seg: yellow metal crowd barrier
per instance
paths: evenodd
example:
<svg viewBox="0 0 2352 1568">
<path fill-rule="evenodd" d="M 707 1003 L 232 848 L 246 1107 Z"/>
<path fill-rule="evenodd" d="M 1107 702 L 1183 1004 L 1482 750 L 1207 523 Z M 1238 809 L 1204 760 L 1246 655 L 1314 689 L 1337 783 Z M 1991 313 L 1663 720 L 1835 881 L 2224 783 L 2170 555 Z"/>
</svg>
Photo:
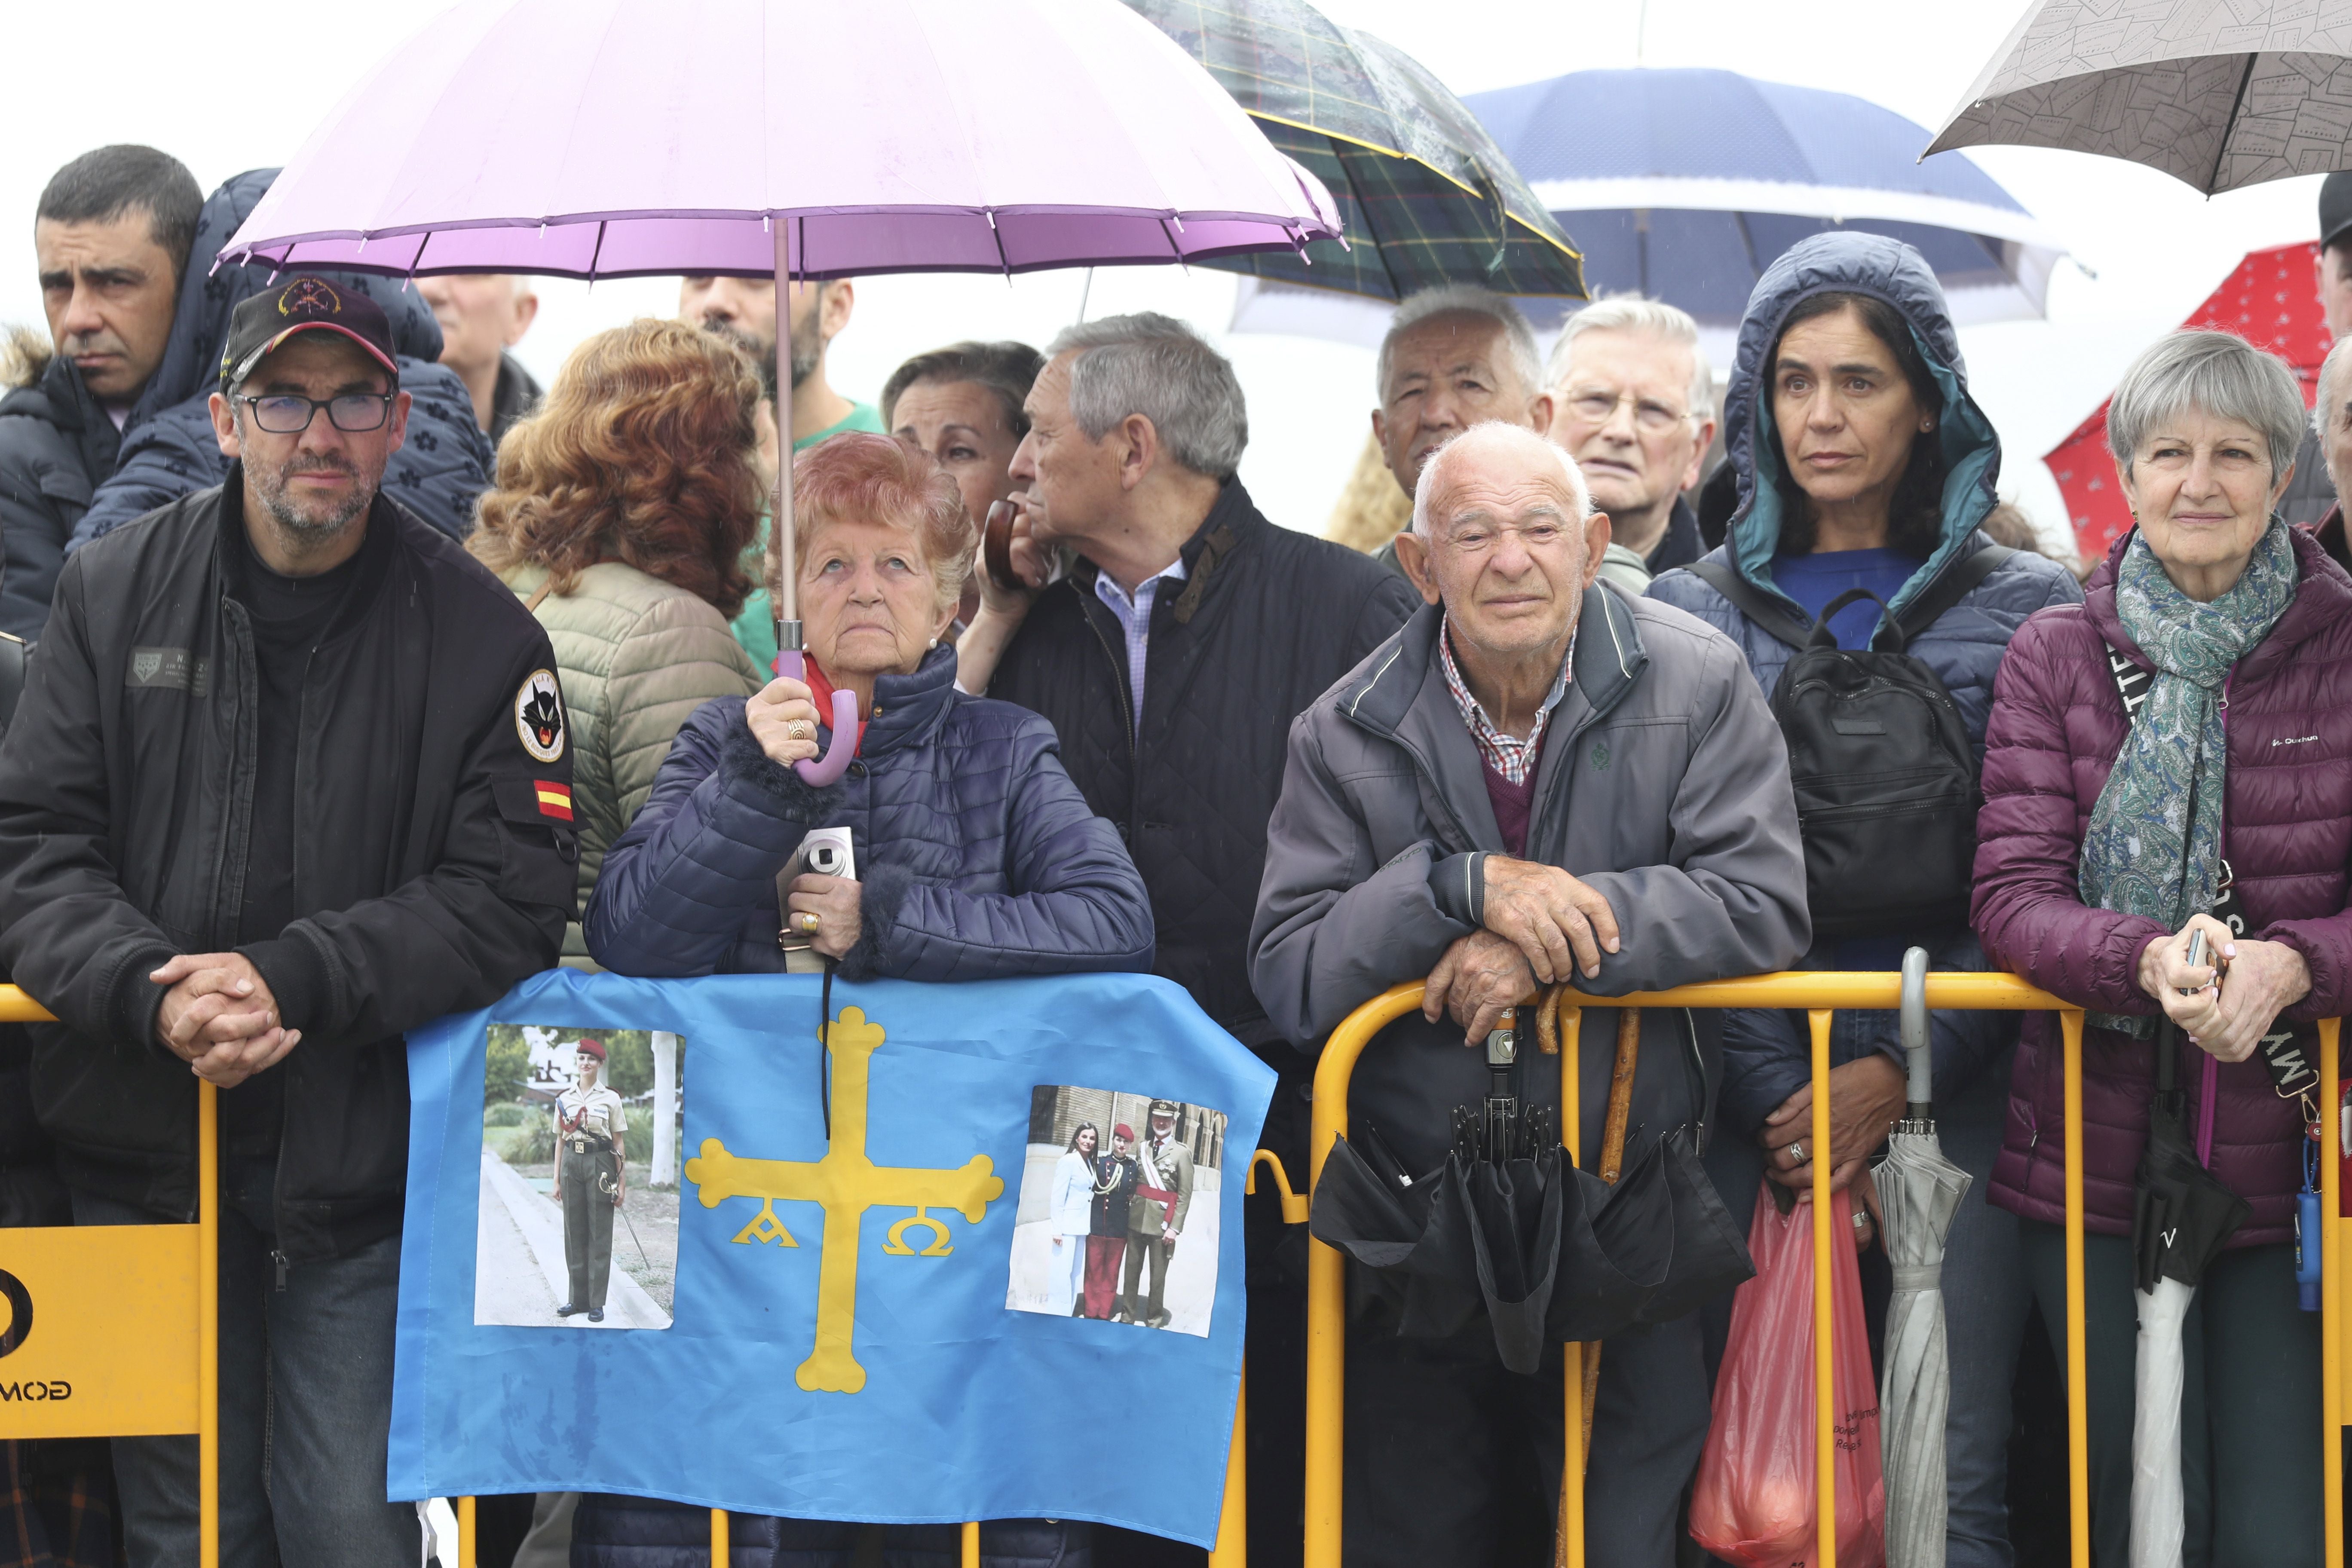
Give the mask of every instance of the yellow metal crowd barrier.
<svg viewBox="0 0 2352 1568">
<path fill-rule="evenodd" d="M 0 1439 L 194 1434 L 199 1439 L 200 1568 L 216 1568 L 218 1557 L 217 1304 L 217 1107 L 212 1085 L 198 1084 L 198 1219 L 196 1225 L 34 1227 L 0 1231 L 0 1274 L 12 1311 L 0 1354 Z M 48 1022 L 53 1016 L 15 985 L 0 986 L 0 1023 Z"/>
<path fill-rule="evenodd" d="M 198 1221 L 194 1225 L 35 1228 L 0 1231 L 0 1284 L 12 1304 L 0 1359 L 25 1351 L 36 1308 L 46 1308 L 33 1360 L 0 1369 L 0 1439 L 192 1434 L 200 1439 L 201 1568 L 218 1568 L 217 1298 L 218 1158 L 216 1091 L 198 1085 Z M 2084 1326 L 2082 1080 L 2083 1011 L 2004 973 L 1930 973 L 1927 1005 L 1955 1010 L 2049 1010 L 2060 1013 L 2063 1042 L 2066 1338 L 2071 1553 L 2075 1568 L 2090 1565 Z M 1897 973 L 1788 973 L 1563 1004 L 1558 1014 L 1563 1144 L 1579 1163 L 1580 1006 L 1803 1009 L 1811 1026 L 1813 1148 L 1831 1146 L 1827 1080 L 1832 1018 L 1836 1008 L 1895 1009 L 1900 1000 Z M 1310 1238 L 1306 1497 L 1306 1568 L 1341 1568 L 1346 1263 L 1339 1251 Z M 2325 1552 L 2326 1568 L 2343 1568 L 2344 1256 L 2352 1227 L 2341 1215 L 2340 1162 L 2332 1147 L 2320 1163 L 2326 1230 L 2322 1273 Z M 1402 984 L 1356 1009 L 1330 1036 L 1315 1077 L 1309 1191 L 1348 1121 L 1348 1086 L 1357 1060 L 1381 1028 L 1421 1005 L 1422 984 Z M 1827 1160 L 1812 1163 L 1820 1564 L 1835 1564 L 1833 1400 L 1831 1396 L 1832 1274 Z M 1213 1568 L 1244 1568 L 1246 1385 L 1237 1405 Z M 1566 1346 L 1565 1471 L 1583 1473 L 1582 1345 Z M 2321 1102 L 2332 1126 L 2340 1100 L 2339 1019 L 2320 1023 Z M 1582 1485 L 1561 1491 L 1561 1560 L 1584 1568 Z M 1304 1223 L 1308 1206 L 1272 1153 L 1257 1152 L 1246 1173 L 1253 1192 L 1259 1164 L 1271 1167 L 1288 1223 Z M 52 1016 L 16 986 L 0 986 L 0 1022 L 45 1022 Z M 476 1500 L 457 1504 L 460 1568 L 475 1568 Z M 726 1563 L 730 1515 L 710 1510 L 713 1568 Z M 961 1563 L 979 1568 L 979 1524 L 961 1526 Z"/>
<path fill-rule="evenodd" d="M 1958 1010 L 2049 1010 L 2060 1013 L 2063 1043 L 2066 1340 L 2071 1557 L 2075 1568 L 2090 1568 L 2085 1379 L 2082 1084 L 2084 1012 L 2006 973 L 1929 973 L 1926 999 L 1930 1008 Z M 1764 1008 L 1803 1010 L 1809 1015 L 1813 1082 L 1811 1146 L 1825 1151 L 1832 1143 L 1826 1084 L 1832 1015 L 1839 1008 L 1894 1009 L 1899 1005 L 1900 973 L 1790 972 L 1612 997 L 1565 995 L 1559 1020 L 1562 1139 L 1571 1160 L 1579 1160 L 1580 1007 Z M 1341 1568 L 1346 1302 L 1344 1256 L 1325 1243 L 1310 1240 L 1306 1488 L 1306 1568 Z M 2324 1492 L 2326 1568 L 2342 1568 L 2343 1250 L 2352 1243 L 2352 1223 L 2340 1220 L 2339 1162 L 2332 1147 L 2322 1161 L 2323 1212 L 2328 1218 L 2323 1258 Z M 1832 1343 L 1831 1247 L 1851 1241 L 1832 1236 L 1828 1187 L 1830 1161 L 1812 1162 L 1819 1564 L 1835 1564 L 1834 1447 Z M 1422 1005 L 1423 985 L 1400 984 L 1358 1008 L 1333 1032 L 1319 1058 L 1313 1101 L 1311 1179 L 1318 1179 L 1335 1140 L 1348 1131 L 1348 1089 L 1355 1062 L 1381 1028 Z M 1582 1475 L 1582 1345 L 1566 1346 L 1565 1473 Z M 1561 1491 L 1560 1561 L 1584 1568 L 1582 1484 L 1569 1484 Z M 2320 1024 L 2321 1097 L 2332 1127 L 2339 1100 L 2338 1020 Z"/>
</svg>

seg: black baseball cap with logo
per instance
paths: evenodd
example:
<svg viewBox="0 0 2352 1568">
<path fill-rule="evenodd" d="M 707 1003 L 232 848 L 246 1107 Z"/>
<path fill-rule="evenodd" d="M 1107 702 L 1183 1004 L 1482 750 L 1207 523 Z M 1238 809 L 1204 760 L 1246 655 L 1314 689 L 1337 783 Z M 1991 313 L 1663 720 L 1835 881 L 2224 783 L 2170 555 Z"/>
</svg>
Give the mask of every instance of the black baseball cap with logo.
<svg viewBox="0 0 2352 1568">
<path fill-rule="evenodd" d="M 306 274 L 285 279 L 263 293 L 247 298 L 235 308 L 220 369 L 220 384 L 224 393 L 244 380 L 262 359 L 296 333 L 310 329 L 335 331 L 356 342 L 391 374 L 396 386 L 399 374 L 388 318 L 380 306 L 364 293 Z"/>
<path fill-rule="evenodd" d="M 2323 182 L 2318 199 L 2320 244 L 2323 250 L 2352 234 L 2352 171 L 2329 174 Z"/>
</svg>

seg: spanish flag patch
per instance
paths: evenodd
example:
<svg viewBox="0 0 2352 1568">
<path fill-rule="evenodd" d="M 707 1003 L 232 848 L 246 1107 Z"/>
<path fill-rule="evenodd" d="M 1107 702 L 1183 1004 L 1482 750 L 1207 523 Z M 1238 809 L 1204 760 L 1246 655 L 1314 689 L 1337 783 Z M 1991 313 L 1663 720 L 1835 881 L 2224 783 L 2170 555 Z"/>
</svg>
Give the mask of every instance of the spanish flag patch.
<svg viewBox="0 0 2352 1568">
<path fill-rule="evenodd" d="M 535 780 L 534 784 L 540 812 L 544 816 L 570 822 L 574 816 L 571 791 L 567 785 L 554 781 Z"/>
</svg>

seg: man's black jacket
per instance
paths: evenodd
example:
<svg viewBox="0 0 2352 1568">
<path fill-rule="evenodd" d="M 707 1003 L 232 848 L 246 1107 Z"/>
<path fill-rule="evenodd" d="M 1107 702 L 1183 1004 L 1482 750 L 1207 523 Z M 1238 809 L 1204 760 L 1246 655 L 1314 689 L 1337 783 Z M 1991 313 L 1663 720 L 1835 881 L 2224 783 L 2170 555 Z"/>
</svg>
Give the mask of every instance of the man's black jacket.
<svg viewBox="0 0 2352 1568">
<path fill-rule="evenodd" d="M 5 574 L 0 576 L 0 630 L 31 642 L 41 635 L 68 542 L 92 500 L 95 489 L 114 470 L 121 440 L 111 419 L 90 395 L 71 360 L 52 355 L 30 383 L 0 395 L 0 550 L 5 550 Z"/>
<path fill-rule="evenodd" d="M 1188 577 L 1154 595 L 1140 727 L 1134 730 L 1123 627 L 1095 593 L 1096 567 L 1088 562 L 1043 592 L 1004 654 L 988 692 L 1047 717 L 1060 736 L 1064 763 L 1093 809 L 1117 826 L 1150 890 L 1157 934 L 1156 973 L 1185 987 L 1214 1020 L 1262 1054 L 1280 1040 L 1249 986 L 1245 954 L 1265 858 L 1267 823 L 1282 785 L 1290 721 L 1400 626 L 1421 602 L 1405 580 L 1366 555 L 1269 523 L 1237 480 L 1230 480 L 1181 553 Z"/>
<path fill-rule="evenodd" d="M 152 1038 L 162 992 L 146 974 L 173 953 L 222 952 L 235 945 L 250 835 L 292 833 L 299 899 L 319 912 L 246 948 L 302 1040 L 273 1071 L 284 1075 L 277 1196 L 278 1247 L 293 1259 L 344 1253 L 398 1230 L 409 1131 L 404 1031 L 451 1012 L 481 1006 L 554 961 L 574 901 L 573 844 L 562 809 L 543 815 L 539 781 L 570 789 L 571 749 L 559 717 L 546 763 L 527 752 L 521 717 L 539 673 L 556 668 L 545 634 L 513 595 L 460 547 L 379 495 L 369 516 L 357 581 L 312 655 L 304 679 L 292 822 L 253 821 L 257 679 L 248 616 L 223 590 L 228 552 L 243 551 L 242 473 L 234 468 L 226 487 L 195 493 L 89 545 L 68 561 L 16 718 L 0 744 L 0 963 L 63 1022 L 36 1030 L 34 1102 L 69 1184 L 178 1218 L 193 1217 L 195 1079 Z"/>
</svg>

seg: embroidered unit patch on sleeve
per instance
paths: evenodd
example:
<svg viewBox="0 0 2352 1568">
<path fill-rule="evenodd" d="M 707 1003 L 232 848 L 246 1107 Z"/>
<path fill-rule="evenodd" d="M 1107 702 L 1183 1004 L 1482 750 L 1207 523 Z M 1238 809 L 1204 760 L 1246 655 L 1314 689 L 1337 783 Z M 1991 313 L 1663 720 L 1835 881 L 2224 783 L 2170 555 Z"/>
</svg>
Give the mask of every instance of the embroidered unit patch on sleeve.
<svg viewBox="0 0 2352 1568">
<path fill-rule="evenodd" d="M 515 701 L 515 720 L 519 738 L 529 755 L 545 764 L 561 760 L 566 749 L 566 723 L 559 684 L 553 672 L 542 668 L 532 672 L 519 689 Z"/>
<path fill-rule="evenodd" d="M 570 788 L 561 783 L 536 779 L 533 783 L 540 811 L 542 815 L 566 821 L 572 821 L 574 816 Z"/>
</svg>

